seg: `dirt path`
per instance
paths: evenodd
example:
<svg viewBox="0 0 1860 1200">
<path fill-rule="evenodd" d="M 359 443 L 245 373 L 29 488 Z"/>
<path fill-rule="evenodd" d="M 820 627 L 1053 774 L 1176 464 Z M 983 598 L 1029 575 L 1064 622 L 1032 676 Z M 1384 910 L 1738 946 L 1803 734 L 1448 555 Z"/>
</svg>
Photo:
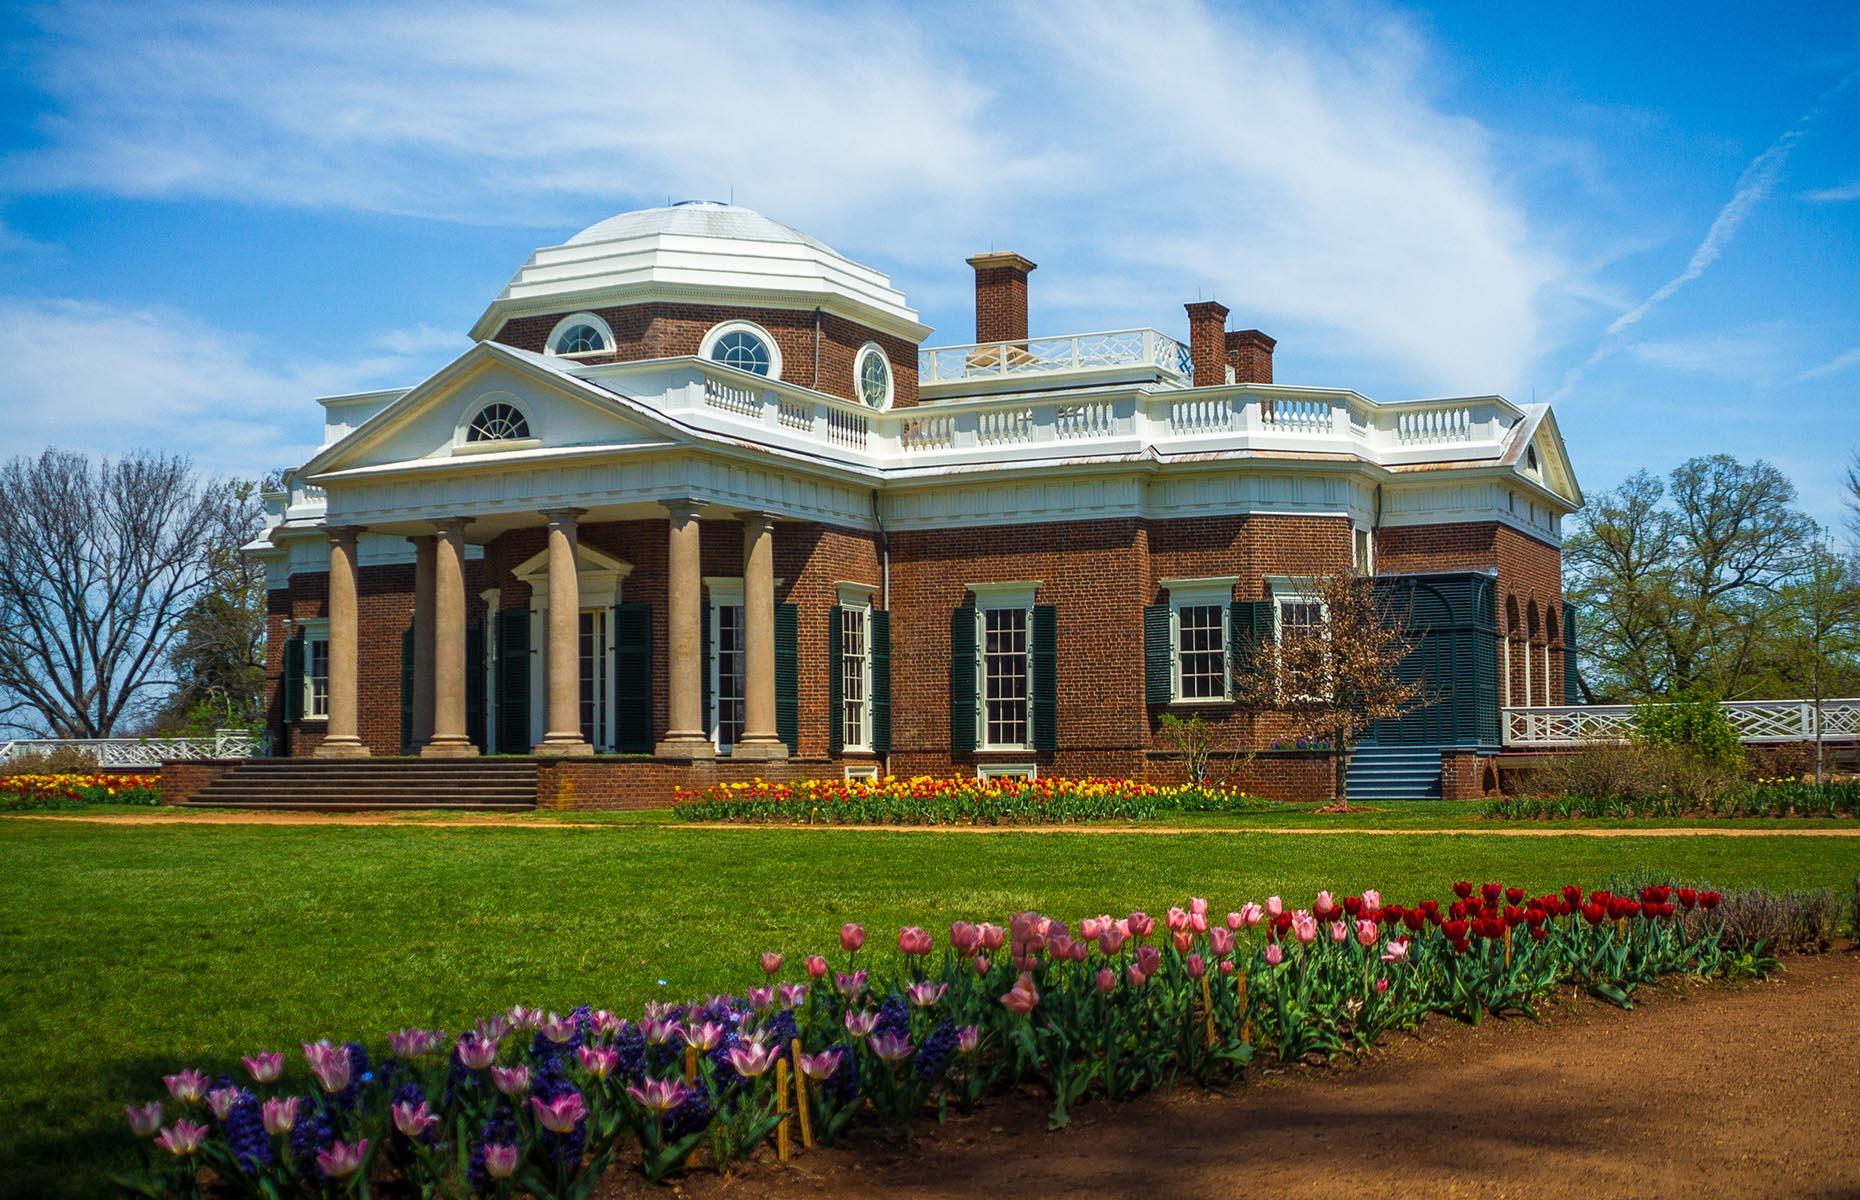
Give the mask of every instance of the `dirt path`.
<svg viewBox="0 0 1860 1200">
<path fill-rule="evenodd" d="M 1437 1019 L 1417 1036 L 1403 1036 L 1356 1069 L 1296 1071 L 1266 1078 L 1226 1095 L 1180 1092 L 1119 1106 L 1088 1104 L 1068 1130 L 1047 1135 L 1040 1104 L 1013 1100 L 931 1131 L 907 1149 L 822 1150 L 785 1167 L 758 1165 L 731 1179 L 695 1175 L 675 1191 L 696 1200 L 792 1200 L 803 1197 L 962 1200 L 1002 1197 L 1176 1200 L 1205 1197 L 1437 1197 L 1860 1196 L 1860 954 L 1845 952 L 1791 961 L 1778 982 L 1748 985 L 1694 985 L 1648 992 L 1633 1013 L 1572 998 L 1538 1023 L 1511 1019 L 1474 1029 Z M 628 1181 L 613 1195 L 648 1195 L 646 1186 Z"/>
<path fill-rule="evenodd" d="M 1136 825 L 1104 826 L 1058 825 L 1026 826 L 915 826 L 680 823 L 654 827 L 684 830 L 775 830 L 800 834 L 871 833 L 973 835 L 983 836 L 1036 835 L 1200 836 L 1230 834 L 1373 836 L 1450 836 L 1648 838 L 1712 836 L 1741 838 L 1804 837 L 1860 838 L 1860 827 L 1709 827 L 1594 828 L 1560 824 L 1543 827 L 1373 828 L 1345 826 L 1278 827 L 1220 826 L 1185 827 Z M 391 812 L 349 813 L 136 810 L 119 814 L 7 813 L 9 820 L 123 825 L 392 826 L 435 828 L 487 828 L 560 830 L 629 828 L 619 823 L 494 817 L 425 818 Z"/>
</svg>

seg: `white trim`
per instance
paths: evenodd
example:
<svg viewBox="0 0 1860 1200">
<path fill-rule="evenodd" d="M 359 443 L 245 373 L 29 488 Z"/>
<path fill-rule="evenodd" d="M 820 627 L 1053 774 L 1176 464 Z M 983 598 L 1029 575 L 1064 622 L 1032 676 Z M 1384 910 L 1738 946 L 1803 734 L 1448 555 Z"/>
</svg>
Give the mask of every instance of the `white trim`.
<svg viewBox="0 0 1860 1200">
<path fill-rule="evenodd" d="M 1002 762 L 998 763 L 977 763 L 976 776 L 978 780 L 1013 777 L 1031 780 L 1037 778 L 1037 762 Z"/>
<path fill-rule="evenodd" d="M 534 448 L 542 444 L 542 433 L 535 405 L 507 389 L 495 388 L 491 390 L 476 393 L 457 402 L 451 450 L 455 454 L 484 453 L 490 451 L 509 451 Z M 528 431 L 528 437 L 472 442 L 468 440 L 471 427 L 478 416 L 491 406 L 499 404 L 510 406 L 522 416 Z"/>
<path fill-rule="evenodd" d="M 873 740 L 872 685 L 872 590 L 865 590 L 863 597 L 847 602 L 846 591 L 850 588 L 863 589 L 863 585 L 841 585 L 839 609 L 842 623 L 848 613 L 857 614 L 861 622 L 861 712 L 859 736 L 855 739 L 846 739 L 844 718 L 845 688 L 844 678 L 840 679 L 841 708 L 830 715 L 840 734 L 843 752 L 871 753 Z M 836 640 L 834 657 L 843 672 L 845 658 L 843 648 L 844 626 L 830 630 L 830 637 Z"/>
<path fill-rule="evenodd" d="M 757 323 L 741 319 L 734 319 L 719 323 L 706 332 L 700 344 L 698 357 L 721 367 L 728 365 L 713 358 L 712 354 L 717 342 L 730 333 L 747 332 L 761 340 L 767 349 L 770 357 L 769 371 L 766 377 L 746 370 L 742 374 L 778 381 L 782 378 L 783 361 L 780 347 L 771 333 Z"/>
<path fill-rule="evenodd" d="M 1035 696 L 1033 611 L 1038 581 L 1016 581 L 993 584 L 968 584 L 975 599 L 974 669 L 975 675 L 975 744 L 978 752 L 1033 752 Z M 1024 612 L 1025 666 L 1024 706 L 1027 741 L 1000 744 L 989 740 L 986 647 L 988 613 L 1001 611 Z"/>
<path fill-rule="evenodd" d="M 1231 658 L 1233 637 L 1231 607 L 1238 576 L 1163 578 L 1158 584 L 1168 592 L 1169 616 L 1171 705 L 1201 706 L 1231 704 L 1233 697 Z M 1182 677 L 1181 610 L 1185 607 L 1217 607 L 1221 631 L 1220 653 L 1222 688 L 1219 696 L 1188 697 L 1183 694 Z"/>
<path fill-rule="evenodd" d="M 876 780 L 880 778 L 879 769 L 876 763 L 857 764 L 849 763 L 843 767 L 843 778 L 847 780 L 860 779 Z"/>
<path fill-rule="evenodd" d="M 330 623 L 328 618 L 308 618 L 294 620 L 293 637 L 298 629 L 302 631 L 303 655 L 301 710 L 303 722 L 326 722 L 328 718 L 327 701 L 327 665 L 325 671 L 326 705 L 320 713 L 315 708 L 312 664 L 314 656 L 311 651 L 312 643 L 321 642 L 325 647 L 325 657 L 326 665 L 329 655 L 329 629 Z"/>
<path fill-rule="evenodd" d="M 969 583 L 964 586 L 972 594 L 977 609 L 1033 608 L 1038 588 L 1042 584 L 1037 579 L 1012 581 Z"/>
<path fill-rule="evenodd" d="M 856 352 L 853 365 L 853 396 L 862 404 L 877 411 L 888 411 L 892 408 L 896 391 L 896 369 L 880 345 L 874 341 L 868 341 Z M 864 394 L 862 380 L 863 366 L 867 358 L 875 354 L 884 364 L 886 377 L 885 391 L 881 402 L 873 406 Z"/>
<path fill-rule="evenodd" d="M 582 310 L 563 317 L 552 329 L 545 343 L 544 352 L 547 356 L 575 360 L 610 355 L 616 351 L 616 342 L 611 328 L 606 321 L 593 312 Z M 556 350 L 556 343 L 570 328 L 584 324 L 592 327 L 603 337 L 604 345 L 601 349 L 563 353 Z"/>
<path fill-rule="evenodd" d="M 633 569 L 632 564 L 578 541 L 576 548 L 576 560 L 579 608 L 612 607 L 621 602 L 624 582 Z M 531 593 L 530 607 L 533 612 L 547 613 L 549 606 L 548 567 L 549 552 L 546 548 L 511 570 L 513 576 L 529 585 Z"/>
<path fill-rule="evenodd" d="M 1181 577 L 1160 579 L 1157 584 L 1169 593 L 1173 602 L 1179 598 L 1181 603 L 1198 604 L 1224 603 L 1233 600 L 1233 591 L 1239 580 L 1240 576 L 1217 576 L 1213 577 Z"/>
<path fill-rule="evenodd" d="M 878 585 L 847 581 L 842 581 L 835 584 L 837 601 L 841 606 L 860 606 L 871 608 L 879 589 Z"/>
</svg>

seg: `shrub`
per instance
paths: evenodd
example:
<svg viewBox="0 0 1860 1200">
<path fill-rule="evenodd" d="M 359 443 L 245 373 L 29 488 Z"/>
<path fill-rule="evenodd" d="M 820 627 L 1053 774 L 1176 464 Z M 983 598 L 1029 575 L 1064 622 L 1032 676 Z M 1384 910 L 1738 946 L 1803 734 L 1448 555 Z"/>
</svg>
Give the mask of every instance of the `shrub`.
<svg viewBox="0 0 1860 1200">
<path fill-rule="evenodd" d="M 1636 706 L 1633 719 L 1636 741 L 1649 747 L 1673 749 L 1714 767 L 1732 769 L 1740 767 L 1745 757 L 1741 741 L 1720 703 L 1712 697 L 1680 693 L 1661 701 L 1643 703 Z"/>
<path fill-rule="evenodd" d="M 0 765 L 0 776 L 20 774 L 31 775 L 67 775 L 88 774 L 98 771 L 98 761 L 94 751 L 72 746 L 60 746 L 47 751 L 33 751 L 21 754 Z"/>
<path fill-rule="evenodd" d="M 1622 792 L 1570 793 L 1501 798 L 1488 804 L 1486 814 L 1497 819 L 1647 818 L 1708 817 L 1716 818 L 1845 817 L 1860 816 L 1860 779 L 1819 784 L 1804 780 L 1772 780 L 1735 784 L 1694 797 L 1675 792 Z M 1591 775 L 1585 782 L 1593 782 L 1600 775 Z"/>
<path fill-rule="evenodd" d="M 1772 953 L 1812 953 L 1827 950 L 1838 928 L 1843 907 L 1832 889 L 1796 892 L 1773 892 L 1761 886 L 1726 894 L 1719 909 L 1725 944 L 1743 947 L 1761 947 Z"/>
<path fill-rule="evenodd" d="M 679 788 L 674 797 L 675 812 L 684 820 L 701 821 L 825 824 L 978 825 L 1070 823 L 1099 820 L 1147 820 L 1163 811 L 1238 812 L 1277 807 L 1272 803 L 1223 786 L 1196 785 L 1161 786 L 1129 780 L 1061 777 L 976 779 L 923 777 L 901 778 L 719 783 L 692 793 Z"/>
</svg>

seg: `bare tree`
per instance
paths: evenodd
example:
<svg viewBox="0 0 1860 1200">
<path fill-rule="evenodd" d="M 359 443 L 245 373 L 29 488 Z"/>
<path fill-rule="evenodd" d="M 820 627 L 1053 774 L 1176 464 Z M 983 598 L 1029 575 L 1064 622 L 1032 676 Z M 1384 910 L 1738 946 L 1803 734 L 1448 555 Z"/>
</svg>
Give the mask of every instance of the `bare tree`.
<svg viewBox="0 0 1860 1200">
<path fill-rule="evenodd" d="M 255 728 L 262 723 L 265 689 L 267 614 L 266 572 L 263 563 L 242 553 L 240 547 L 264 524 L 263 492 L 277 487 L 276 477 L 264 484 L 249 480 L 230 483 L 216 512 L 207 547 L 209 580 L 182 616 L 169 658 L 176 684 L 151 728 L 202 736 L 220 728 Z"/>
<path fill-rule="evenodd" d="M 150 706 L 170 681 L 160 676 L 183 616 L 213 577 L 216 557 L 240 520 L 228 512 L 239 507 L 228 485 L 202 482 L 185 458 L 145 452 L 94 462 L 83 455 L 49 449 L 37 457 L 18 457 L 0 466 L 0 725 L 63 737 L 105 737 Z"/>
<path fill-rule="evenodd" d="M 1407 613 L 1372 577 L 1344 574 L 1313 578 L 1304 587 L 1306 602 L 1294 606 L 1298 620 L 1279 620 L 1277 641 L 1254 647 L 1236 685 L 1244 708 L 1279 710 L 1298 737 L 1331 742 L 1333 749 L 1333 791 L 1338 810 L 1348 810 L 1347 771 L 1355 745 L 1376 721 L 1398 717 L 1428 702 L 1422 681 L 1402 678 L 1398 669 L 1410 650 Z"/>
<path fill-rule="evenodd" d="M 1855 450 L 1845 476 L 1847 520 L 1852 541 L 1857 551 L 1860 551 L 1860 450 Z"/>
<path fill-rule="evenodd" d="M 1783 590 L 1776 610 L 1778 630 L 1796 673 L 1807 681 L 1815 719 L 1815 770 L 1817 783 L 1826 779 L 1822 705 L 1832 668 L 1851 664 L 1860 653 L 1860 562 L 1840 556 L 1827 541 L 1818 541 L 1808 548 L 1806 565 L 1795 580 Z"/>
</svg>

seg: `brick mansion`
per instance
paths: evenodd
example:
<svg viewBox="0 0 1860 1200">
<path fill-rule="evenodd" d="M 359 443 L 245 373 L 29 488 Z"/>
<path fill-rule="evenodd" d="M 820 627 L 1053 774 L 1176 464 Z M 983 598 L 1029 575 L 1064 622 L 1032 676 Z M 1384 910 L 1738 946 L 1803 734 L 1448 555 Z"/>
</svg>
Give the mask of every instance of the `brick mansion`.
<svg viewBox="0 0 1860 1200">
<path fill-rule="evenodd" d="M 1186 336 L 1151 329 L 1035 334 L 1028 322 L 1033 262 L 1011 251 L 976 255 L 974 342 L 939 346 L 890 278 L 748 208 L 696 202 L 620 214 L 529 256 L 472 327 L 472 348 L 414 387 L 325 398 L 323 448 L 289 474 L 253 553 L 268 570 L 272 754 L 300 758 L 529 758 L 544 803 L 631 805 L 720 779 L 995 773 L 1180 777 L 1163 714 L 1201 713 L 1231 746 L 1260 750 L 1236 781 L 1269 796 L 1327 795 L 1328 754 L 1286 745 L 1271 720 L 1234 704 L 1234 659 L 1244 644 L 1324 617 L 1308 591 L 1311 578 L 1355 570 L 1402 589 L 1432 703 L 1378 728 L 1363 761 L 1407 794 L 1475 793 L 1508 707 L 1564 704 L 1575 637 L 1561 594 L 1560 530 L 1582 499 L 1551 409 L 1490 395 L 1385 402 L 1342 388 L 1275 382 L 1273 340 L 1210 300 L 1186 305 Z"/>
</svg>

